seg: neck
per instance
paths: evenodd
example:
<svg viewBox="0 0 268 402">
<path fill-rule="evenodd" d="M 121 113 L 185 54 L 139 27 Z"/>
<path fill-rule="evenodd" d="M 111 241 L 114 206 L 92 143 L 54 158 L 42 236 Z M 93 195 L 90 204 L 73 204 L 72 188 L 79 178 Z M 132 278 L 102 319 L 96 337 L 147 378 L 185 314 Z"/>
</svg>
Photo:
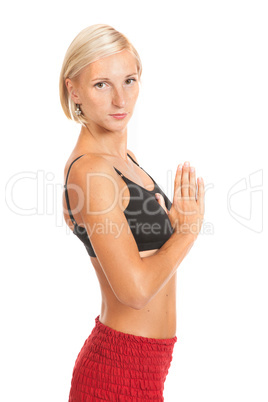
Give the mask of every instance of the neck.
<svg viewBox="0 0 268 402">
<path fill-rule="evenodd" d="M 88 123 L 86 127 L 82 126 L 80 134 L 78 141 L 80 146 L 87 152 L 91 152 L 104 154 L 112 156 L 118 157 L 127 161 L 127 126 L 121 131 L 111 131 L 107 130 L 102 127 L 92 128 Z"/>
</svg>

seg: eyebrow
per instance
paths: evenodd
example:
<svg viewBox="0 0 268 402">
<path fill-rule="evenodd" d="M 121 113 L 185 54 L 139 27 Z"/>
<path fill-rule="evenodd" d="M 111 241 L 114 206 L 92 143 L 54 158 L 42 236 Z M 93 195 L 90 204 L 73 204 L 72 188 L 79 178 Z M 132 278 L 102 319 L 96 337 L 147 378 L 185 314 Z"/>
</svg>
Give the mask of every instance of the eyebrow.
<svg viewBox="0 0 268 402">
<path fill-rule="evenodd" d="M 90 81 L 104 80 L 108 80 L 107 81 L 111 79 L 107 78 L 99 77 L 101 78 L 96 78 Z M 126 78 L 130 77 L 131 76 L 138 75 L 138 73 L 132 73 L 134 74 L 130 74 L 125 77 Z"/>
</svg>

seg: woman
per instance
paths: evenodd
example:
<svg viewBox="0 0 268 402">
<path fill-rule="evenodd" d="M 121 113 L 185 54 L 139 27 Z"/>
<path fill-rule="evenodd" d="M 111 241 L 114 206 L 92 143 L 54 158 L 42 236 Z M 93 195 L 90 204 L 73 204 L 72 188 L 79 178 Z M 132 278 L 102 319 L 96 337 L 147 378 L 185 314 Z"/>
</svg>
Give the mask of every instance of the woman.
<svg viewBox="0 0 268 402">
<path fill-rule="evenodd" d="M 187 163 L 179 165 L 175 176 L 173 204 L 150 175 L 141 168 L 133 152 L 127 149 L 127 125 L 133 113 L 139 90 L 142 67 L 138 53 L 126 37 L 108 25 L 97 24 L 84 29 L 73 41 L 67 51 L 60 76 L 60 91 L 61 103 L 66 116 L 81 124 L 81 131 L 77 142 L 66 164 L 64 175 L 65 187 L 63 202 L 65 222 L 84 244 L 89 255 L 100 285 L 102 300 L 101 313 L 95 320 L 96 324 L 77 357 L 73 371 L 69 401 L 144 401 L 149 400 L 162 401 L 164 384 L 172 358 L 173 348 L 176 341 L 176 270 L 194 243 L 202 226 L 204 205 L 204 184 L 201 180 L 196 183 L 195 172 Z"/>
</svg>

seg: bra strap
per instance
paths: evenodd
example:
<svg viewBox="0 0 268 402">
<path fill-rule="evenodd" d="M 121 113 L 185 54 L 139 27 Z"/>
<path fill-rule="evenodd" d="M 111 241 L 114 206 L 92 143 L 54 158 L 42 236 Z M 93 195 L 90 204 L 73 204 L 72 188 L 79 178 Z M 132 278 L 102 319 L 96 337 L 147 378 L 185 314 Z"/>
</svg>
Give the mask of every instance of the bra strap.
<svg viewBox="0 0 268 402">
<path fill-rule="evenodd" d="M 127 154 L 137 166 L 138 166 L 151 178 L 154 183 L 155 183 L 155 180 L 141 167 L 128 153 Z"/>
<path fill-rule="evenodd" d="M 140 167 L 138 163 L 127 153 L 127 154 L 132 160 L 136 165 Z"/>
<path fill-rule="evenodd" d="M 65 185 L 64 184 L 65 192 L 66 204 L 67 206 L 69 215 L 74 225 L 78 225 L 77 224 L 74 218 L 70 208 L 69 198 L 67 188 L 67 182 L 69 175 L 70 169 L 74 162 L 86 154 L 82 154 L 84 155 L 81 155 L 75 159 L 74 159 L 70 165 L 67 173 Z"/>
<path fill-rule="evenodd" d="M 116 168 L 113 166 L 116 171 L 121 177 L 125 177 L 120 171 L 120 170 Z M 131 158 L 134 163 L 140 167 L 138 163 L 127 153 L 127 155 Z"/>
<path fill-rule="evenodd" d="M 137 166 L 138 166 L 150 177 L 155 184 L 156 184 L 155 180 L 153 179 L 151 175 L 144 170 L 128 153 L 127 154 Z M 129 180 L 129 179 L 124 176 L 118 169 L 114 167 L 114 168 L 121 177 L 126 179 Z"/>
</svg>

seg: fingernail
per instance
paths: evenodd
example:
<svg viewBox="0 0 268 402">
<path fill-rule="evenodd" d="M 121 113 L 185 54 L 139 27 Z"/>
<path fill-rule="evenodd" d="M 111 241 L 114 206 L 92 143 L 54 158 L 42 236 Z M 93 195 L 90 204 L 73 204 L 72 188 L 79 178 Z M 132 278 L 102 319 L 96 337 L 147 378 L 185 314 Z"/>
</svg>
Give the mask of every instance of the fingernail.
<svg viewBox="0 0 268 402">
<path fill-rule="evenodd" d="M 189 162 L 185 162 L 184 165 L 185 167 L 189 167 Z"/>
<path fill-rule="evenodd" d="M 157 199 L 160 199 L 160 195 L 156 193 L 155 196 Z"/>
</svg>

